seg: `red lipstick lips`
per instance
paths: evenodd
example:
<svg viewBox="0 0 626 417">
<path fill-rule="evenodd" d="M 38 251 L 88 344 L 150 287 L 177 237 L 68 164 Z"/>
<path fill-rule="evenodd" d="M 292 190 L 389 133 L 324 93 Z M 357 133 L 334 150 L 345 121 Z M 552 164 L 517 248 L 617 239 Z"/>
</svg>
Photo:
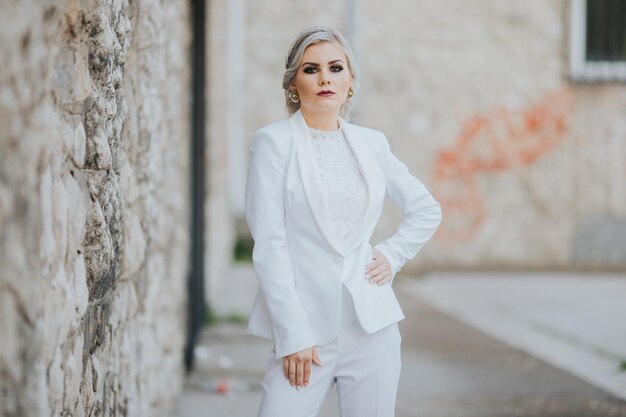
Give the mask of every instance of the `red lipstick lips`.
<svg viewBox="0 0 626 417">
<path fill-rule="evenodd" d="M 328 90 L 324 90 L 317 93 L 318 96 L 325 97 L 329 97 L 335 94 L 333 91 Z"/>
</svg>

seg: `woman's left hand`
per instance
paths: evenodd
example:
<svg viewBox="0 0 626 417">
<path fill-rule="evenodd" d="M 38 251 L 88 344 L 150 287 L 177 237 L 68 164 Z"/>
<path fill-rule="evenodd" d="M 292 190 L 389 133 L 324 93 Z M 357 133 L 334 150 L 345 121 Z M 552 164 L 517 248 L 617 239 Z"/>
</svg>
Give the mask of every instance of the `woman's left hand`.
<svg viewBox="0 0 626 417">
<path fill-rule="evenodd" d="M 379 286 L 391 281 L 392 275 L 391 268 L 390 264 L 387 259 L 377 248 L 373 248 L 372 253 L 374 260 L 368 264 L 365 273 L 365 278 L 369 280 L 371 284 L 378 284 Z"/>
</svg>

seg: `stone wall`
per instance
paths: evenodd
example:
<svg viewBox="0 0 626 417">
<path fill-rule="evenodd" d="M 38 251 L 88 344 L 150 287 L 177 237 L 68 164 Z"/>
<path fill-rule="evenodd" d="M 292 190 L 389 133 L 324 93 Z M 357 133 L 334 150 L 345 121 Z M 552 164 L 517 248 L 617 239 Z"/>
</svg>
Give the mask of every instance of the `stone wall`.
<svg viewBox="0 0 626 417">
<path fill-rule="evenodd" d="M 355 123 L 385 131 L 393 150 L 443 203 L 444 221 L 436 237 L 403 271 L 418 272 L 434 268 L 494 268 L 515 269 L 538 268 L 588 268 L 613 269 L 626 267 L 626 110 L 626 86 L 622 83 L 583 84 L 571 82 L 568 71 L 569 25 L 569 0 L 533 0 L 520 2 L 491 0 L 400 1 L 382 2 L 371 0 L 353 1 L 354 9 L 345 6 L 350 2 L 305 3 L 281 1 L 249 0 L 248 5 L 248 36 L 246 70 L 246 137 L 263 125 L 286 116 L 281 85 L 285 54 L 298 31 L 313 24 L 327 24 L 353 36 L 352 40 L 361 71 L 360 88 L 355 97 Z M 372 240 L 374 244 L 393 233 L 402 213 L 389 201 Z"/>
<path fill-rule="evenodd" d="M 190 28 L 187 1 L 119 0 L 24 0 L 3 2 L 0 11 L 0 271 L 0 416 L 164 416 L 182 383 L 189 242 L 189 56 Z"/>
</svg>

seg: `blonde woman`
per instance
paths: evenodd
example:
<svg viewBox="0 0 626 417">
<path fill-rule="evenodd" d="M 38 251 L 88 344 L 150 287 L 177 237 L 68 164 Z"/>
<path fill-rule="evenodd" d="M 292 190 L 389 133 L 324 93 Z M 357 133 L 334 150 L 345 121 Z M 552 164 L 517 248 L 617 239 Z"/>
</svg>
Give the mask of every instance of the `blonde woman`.
<svg viewBox="0 0 626 417">
<path fill-rule="evenodd" d="M 381 132 L 352 124 L 344 120 L 356 90 L 357 73 L 352 52 L 344 37 L 333 29 L 317 26 L 302 31 L 294 42 L 288 54 L 283 82 L 290 117 L 259 129 L 253 136 L 250 148 L 246 188 L 246 218 L 254 240 L 253 263 L 260 285 L 248 322 L 247 332 L 274 341 L 262 382 L 263 392 L 258 417 L 301 417 L 317 415 L 329 390 L 336 384 L 342 417 L 393 417 L 401 363 L 400 353 L 401 339 L 397 322 L 405 318 L 392 289 L 394 276 L 407 260 L 412 259 L 435 232 L 441 220 L 440 206 L 423 185 L 391 151 L 385 135 Z M 369 241 L 381 213 L 386 196 L 402 209 L 403 219 L 393 236 L 372 247 Z"/>
</svg>

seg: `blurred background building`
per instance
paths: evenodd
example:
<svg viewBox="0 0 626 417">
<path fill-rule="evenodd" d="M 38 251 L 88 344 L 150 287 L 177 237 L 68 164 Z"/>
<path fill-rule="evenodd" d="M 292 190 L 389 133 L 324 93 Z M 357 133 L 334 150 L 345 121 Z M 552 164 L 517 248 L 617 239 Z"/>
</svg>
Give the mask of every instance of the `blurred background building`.
<svg viewBox="0 0 626 417">
<path fill-rule="evenodd" d="M 216 241 L 209 248 L 210 270 L 207 296 L 218 295 L 228 279 L 224 242 L 248 238 L 243 213 L 243 186 L 245 179 L 247 145 L 254 130 L 286 116 L 281 81 L 288 47 L 302 28 L 318 23 L 335 27 L 347 36 L 354 49 L 361 74 L 352 121 L 385 132 L 394 151 L 443 204 L 444 221 L 434 240 L 405 269 L 418 274 L 433 269 L 564 269 L 623 270 L 626 266 L 626 98 L 625 5 L 620 1 L 407 1 L 381 2 L 358 0 L 309 2 L 238 0 L 212 3 L 210 58 L 210 139 L 213 152 L 209 223 L 224 231 L 208 235 Z M 373 244 L 392 234 L 402 213 L 389 202 L 373 237 Z M 235 218 L 240 227 L 232 227 Z"/>
<path fill-rule="evenodd" d="M 296 34 L 316 23 L 335 27 L 347 36 L 355 51 L 360 73 L 352 121 L 385 132 L 393 151 L 442 203 L 445 219 L 434 240 L 402 272 L 418 274 L 434 270 L 626 270 L 626 6 L 622 0 L 468 0 L 379 2 L 371 0 L 318 1 L 256 0 L 184 1 L 124 0 L 6 0 L 0 6 L 0 411 L 4 415 L 109 415 L 162 416 L 177 392 L 199 322 L 204 319 L 204 301 L 213 306 L 232 292 L 234 252 L 251 247 L 242 209 L 248 146 L 252 133 L 263 125 L 287 117 L 281 83 L 286 53 Z M 388 203 L 372 241 L 373 245 L 393 233 L 402 215 L 398 208 Z"/>
</svg>

